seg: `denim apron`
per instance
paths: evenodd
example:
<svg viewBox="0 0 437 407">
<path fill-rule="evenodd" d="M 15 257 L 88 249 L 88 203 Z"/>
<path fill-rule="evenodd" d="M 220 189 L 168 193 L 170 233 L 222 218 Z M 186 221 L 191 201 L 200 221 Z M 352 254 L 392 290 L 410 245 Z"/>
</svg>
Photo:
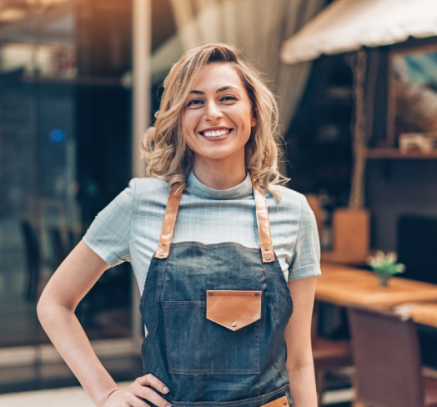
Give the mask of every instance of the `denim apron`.
<svg viewBox="0 0 437 407">
<path fill-rule="evenodd" d="M 142 346 L 143 370 L 145 374 L 152 373 L 169 387 L 169 394 L 159 394 L 175 407 L 259 407 L 267 404 L 271 407 L 286 407 L 291 405 L 288 376 L 285 368 L 286 350 L 284 331 L 293 310 L 291 295 L 279 263 L 273 250 L 266 199 L 263 191 L 257 184 L 252 183 L 261 249 L 248 248 L 236 243 L 204 244 L 197 242 L 171 243 L 172 236 L 180 202 L 183 192 L 179 184 L 173 185 L 167 204 L 159 245 L 150 265 L 140 305 L 140 310 L 149 332 Z"/>
</svg>

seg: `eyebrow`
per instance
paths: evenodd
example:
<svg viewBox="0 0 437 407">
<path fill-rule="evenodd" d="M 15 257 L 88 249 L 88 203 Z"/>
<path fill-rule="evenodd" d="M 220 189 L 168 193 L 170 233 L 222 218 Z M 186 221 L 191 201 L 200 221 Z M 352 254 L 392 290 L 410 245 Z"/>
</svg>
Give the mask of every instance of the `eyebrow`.
<svg viewBox="0 0 437 407">
<path fill-rule="evenodd" d="M 219 88 L 219 89 L 216 90 L 216 93 L 219 93 L 223 91 L 231 88 L 237 90 L 239 90 L 238 89 L 230 85 Z M 190 94 L 201 94 L 203 95 L 206 94 L 202 91 L 198 90 L 192 90 L 191 89 Z"/>
</svg>

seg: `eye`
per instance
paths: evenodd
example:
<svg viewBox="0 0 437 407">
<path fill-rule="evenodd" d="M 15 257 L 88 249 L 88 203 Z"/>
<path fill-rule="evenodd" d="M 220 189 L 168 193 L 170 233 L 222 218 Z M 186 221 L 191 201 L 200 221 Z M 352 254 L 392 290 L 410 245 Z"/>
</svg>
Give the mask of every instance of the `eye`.
<svg viewBox="0 0 437 407">
<path fill-rule="evenodd" d="M 187 107 L 198 107 L 202 105 L 203 103 L 204 102 L 200 99 L 192 99 L 192 100 L 188 102 Z"/>
<path fill-rule="evenodd" d="M 234 96 L 230 95 L 226 95 L 221 98 L 221 101 L 226 102 L 230 102 L 239 100 Z"/>
</svg>

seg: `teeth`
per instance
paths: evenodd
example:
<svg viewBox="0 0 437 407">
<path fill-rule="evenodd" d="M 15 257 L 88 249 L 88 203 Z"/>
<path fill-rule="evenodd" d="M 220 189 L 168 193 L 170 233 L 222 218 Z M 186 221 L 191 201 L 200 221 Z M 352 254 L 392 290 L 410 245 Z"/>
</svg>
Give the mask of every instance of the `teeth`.
<svg viewBox="0 0 437 407">
<path fill-rule="evenodd" d="M 229 133 L 231 131 L 229 130 L 220 130 L 216 131 L 207 131 L 203 132 L 203 135 L 207 137 L 216 137 L 223 136 Z"/>
</svg>

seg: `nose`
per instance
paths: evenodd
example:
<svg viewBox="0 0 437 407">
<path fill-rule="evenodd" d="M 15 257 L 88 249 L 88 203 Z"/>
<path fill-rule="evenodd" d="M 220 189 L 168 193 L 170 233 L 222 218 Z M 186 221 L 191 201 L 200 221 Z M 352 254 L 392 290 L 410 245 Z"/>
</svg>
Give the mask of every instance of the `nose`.
<svg viewBox="0 0 437 407">
<path fill-rule="evenodd" d="M 223 114 L 221 110 L 219 105 L 214 101 L 208 101 L 205 111 L 205 120 L 208 121 L 214 122 L 221 119 L 223 116 Z"/>
</svg>

